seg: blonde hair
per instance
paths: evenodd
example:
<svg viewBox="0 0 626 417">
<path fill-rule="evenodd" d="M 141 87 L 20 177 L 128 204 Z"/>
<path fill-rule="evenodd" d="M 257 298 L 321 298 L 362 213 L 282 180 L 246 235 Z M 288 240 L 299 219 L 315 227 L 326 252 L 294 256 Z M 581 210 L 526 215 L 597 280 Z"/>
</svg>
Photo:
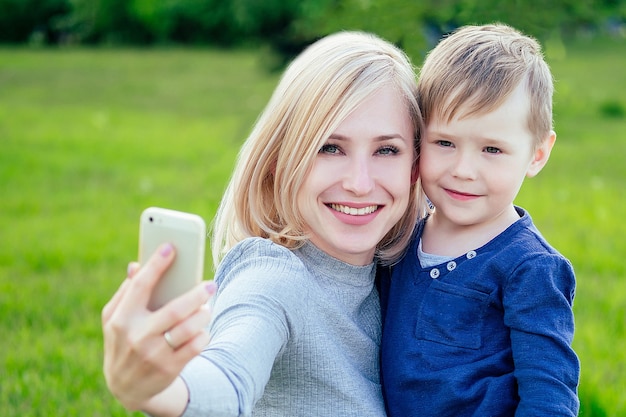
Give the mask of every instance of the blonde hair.
<svg viewBox="0 0 626 417">
<path fill-rule="evenodd" d="M 298 209 L 297 195 L 309 172 L 320 148 L 344 119 L 363 102 L 383 87 L 391 85 L 404 97 L 412 119 L 415 135 L 415 156 L 417 160 L 422 122 L 416 98 L 416 83 L 414 70 L 405 54 L 393 45 L 373 35 L 359 32 L 341 32 L 326 37 L 309 46 L 287 68 L 267 105 L 241 149 L 233 174 L 224 195 L 213 223 L 212 245 L 214 265 L 218 265 L 225 253 L 238 242 L 248 237 L 263 237 L 289 248 L 298 248 L 307 238 L 301 214 Z M 418 185 L 411 187 L 409 206 L 402 218 L 379 243 L 376 254 L 383 260 L 392 261 L 398 258 L 408 243 L 416 218 L 423 212 Z"/>
<path fill-rule="evenodd" d="M 441 41 L 428 55 L 420 71 L 418 86 L 418 101 L 427 125 L 435 114 L 448 122 L 456 116 L 463 105 L 468 105 L 468 110 L 460 116 L 467 116 L 488 113 L 501 105 L 521 82 L 525 81 L 530 100 L 530 108 L 528 114 L 528 128 L 535 138 L 535 146 L 540 145 L 552 129 L 552 113 L 553 79 L 549 68 L 543 57 L 540 44 L 534 39 L 504 24 L 492 24 L 480 26 L 466 26 L 459 29 Z"/>
</svg>

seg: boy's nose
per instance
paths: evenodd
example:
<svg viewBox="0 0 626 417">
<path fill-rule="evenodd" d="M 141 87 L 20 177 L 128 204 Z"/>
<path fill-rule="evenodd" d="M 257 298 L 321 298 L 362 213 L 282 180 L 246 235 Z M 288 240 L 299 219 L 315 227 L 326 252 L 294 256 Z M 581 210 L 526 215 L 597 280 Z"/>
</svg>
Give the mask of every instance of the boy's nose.
<svg viewBox="0 0 626 417">
<path fill-rule="evenodd" d="M 452 169 L 452 175 L 458 178 L 469 180 L 473 180 L 476 179 L 476 169 L 475 162 L 472 156 L 465 153 L 460 153 L 454 162 Z"/>
</svg>

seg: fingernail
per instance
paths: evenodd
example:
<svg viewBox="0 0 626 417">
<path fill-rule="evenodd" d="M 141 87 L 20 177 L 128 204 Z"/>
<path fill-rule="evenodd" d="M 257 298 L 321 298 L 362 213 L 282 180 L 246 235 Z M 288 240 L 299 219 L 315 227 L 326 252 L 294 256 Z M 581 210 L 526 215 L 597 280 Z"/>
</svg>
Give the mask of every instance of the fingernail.
<svg viewBox="0 0 626 417">
<path fill-rule="evenodd" d="M 167 243 L 161 248 L 160 253 L 162 257 L 168 257 L 172 251 L 173 250 L 173 246 L 169 243 Z"/>
<path fill-rule="evenodd" d="M 127 277 L 130 277 L 130 275 L 132 271 L 132 265 L 130 262 L 127 267 Z"/>
<path fill-rule="evenodd" d="M 206 291 L 211 295 L 213 295 L 215 294 L 217 290 L 217 286 L 214 281 L 209 281 L 205 286 Z"/>
</svg>

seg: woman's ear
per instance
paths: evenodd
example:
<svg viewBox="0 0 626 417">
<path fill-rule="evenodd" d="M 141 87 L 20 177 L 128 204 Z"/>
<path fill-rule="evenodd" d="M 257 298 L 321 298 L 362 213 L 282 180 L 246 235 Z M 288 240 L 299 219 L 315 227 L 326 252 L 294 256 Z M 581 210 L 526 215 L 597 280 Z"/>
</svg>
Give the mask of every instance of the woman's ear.
<svg viewBox="0 0 626 417">
<path fill-rule="evenodd" d="M 412 168 L 411 175 L 411 184 L 415 184 L 418 181 L 419 177 L 419 162 L 417 161 L 415 161 Z"/>
<path fill-rule="evenodd" d="M 546 164 L 550 156 L 551 151 L 555 143 L 556 139 L 556 134 L 554 131 L 550 131 L 548 137 L 544 139 L 543 143 L 535 150 L 533 157 L 529 165 L 526 175 L 528 177 L 533 177 L 537 175 L 542 169 Z"/>
</svg>

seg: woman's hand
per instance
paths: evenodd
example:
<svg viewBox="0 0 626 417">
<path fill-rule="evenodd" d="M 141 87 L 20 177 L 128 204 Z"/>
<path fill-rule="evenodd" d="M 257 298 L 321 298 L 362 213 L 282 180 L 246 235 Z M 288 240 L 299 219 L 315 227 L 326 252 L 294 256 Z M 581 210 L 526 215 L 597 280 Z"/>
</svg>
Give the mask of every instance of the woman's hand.
<svg viewBox="0 0 626 417">
<path fill-rule="evenodd" d="M 205 282 L 155 311 L 148 310 L 147 305 L 155 284 L 172 262 L 175 255 L 171 244 L 163 244 L 141 269 L 136 263 L 130 263 L 128 277 L 102 311 L 102 323 L 104 339 L 104 374 L 109 390 L 127 409 L 145 411 L 158 395 L 162 397 L 169 392 L 180 392 L 180 385 L 178 390 L 166 389 L 172 385 L 185 365 L 205 347 L 210 338 L 204 329 L 210 321 L 211 313 L 205 302 L 216 292 L 215 283 Z M 188 396 L 176 394 L 176 398 L 156 402 L 172 405 L 176 415 L 181 414 L 187 404 Z"/>
</svg>

